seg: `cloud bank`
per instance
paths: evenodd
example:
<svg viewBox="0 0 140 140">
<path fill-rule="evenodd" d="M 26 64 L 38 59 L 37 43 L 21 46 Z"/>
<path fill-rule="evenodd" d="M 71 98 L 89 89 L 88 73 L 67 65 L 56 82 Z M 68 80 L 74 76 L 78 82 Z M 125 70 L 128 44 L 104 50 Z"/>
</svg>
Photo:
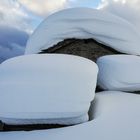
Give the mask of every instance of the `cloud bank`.
<svg viewBox="0 0 140 140">
<path fill-rule="evenodd" d="M 63 8 L 65 8 L 68 2 L 68 0 L 41 0 L 37 1 L 31 0 L 19 0 L 20 4 L 21 4 L 27 8 L 27 9 L 36 14 L 40 16 L 46 16 L 48 14 Z"/>
<path fill-rule="evenodd" d="M 29 36 L 29 32 L 33 31 L 31 25 L 30 27 L 31 19 L 27 12 L 24 10 L 23 6 L 18 3 L 18 1 L 12 0 L 1 0 L 0 3 L 0 63 L 5 60 L 12 57 L 24 54 L 24 52 L 27 40 Z"/>
<path fill-rule="evenodd" d="M 0 3 L 0 26 L 1 24 L 4 25 L 15 27 L 22 30 L 27 31 L 28 31 L 29 28 L 30 30 L 30 18 L 28 14 L 17 1 L 7 0 L 1 0 Z"/>
<path fill-rule="evenodd" d="M 137 30 L 140 30 L 140 0 L 102 0 L 102 2 L 99 7 L 100 10 L 104 10 L 112 13 L 113 14 L 114 14 L 123 18 L 135 26 Z"/>
<path fill-rule="evenodd" d="M 1 25 L 0 28 L 0 63 L 5 60 L 12 57 L 20 55 L 23 55 L 24 53 L 25 48 L 27 40 L 29 36 L 26 32 L 19 30 L 16 28 L 8 26 Z"/>
</svg>

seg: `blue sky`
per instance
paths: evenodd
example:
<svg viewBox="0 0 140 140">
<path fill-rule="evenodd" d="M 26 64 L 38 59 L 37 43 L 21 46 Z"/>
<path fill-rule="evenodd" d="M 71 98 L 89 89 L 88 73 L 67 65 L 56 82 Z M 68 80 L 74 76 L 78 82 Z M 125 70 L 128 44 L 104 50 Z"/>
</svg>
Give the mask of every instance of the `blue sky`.
<svg viewBox="0 0 140 140">
<path fill-rule="evenodd" d="M 77 6 L 90 7 L 96 8 L 99 4 L 101 1 L 102 0 L 76 0 L 78 1 L 73 1 L 72 4 L 72 8 L 73 6 L 76 7 Z"/>
</svg>

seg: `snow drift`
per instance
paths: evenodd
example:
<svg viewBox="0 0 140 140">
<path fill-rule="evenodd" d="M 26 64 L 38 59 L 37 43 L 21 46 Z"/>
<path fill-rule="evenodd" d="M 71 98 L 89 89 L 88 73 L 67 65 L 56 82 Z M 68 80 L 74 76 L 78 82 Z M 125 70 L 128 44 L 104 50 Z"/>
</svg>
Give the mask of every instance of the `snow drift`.
<svg viewBox="0 0 140 140">
<path fill-rule="evenodd" d="M 120 17 L 104 11 L 96 10 L 88 8 L 71 8 L 73 9 L 69 9 L 63 10 L 54 14 L 50 16 L 43 22 L 40 25 L 31 36 L 29 40 L 28 41 L 25 53 L 28 54 L 37 53 L 54 45 L 63 40 L 68 38 L 72 38 L 85 39 L 92 38 L 99 42 L 111 47 L 116 50 L 124 53 L 140 55 L 140 48 L 138 44 L 139 44 L 140 36 L 137 30 L 133 24 L 124 19 Z"/>
<path fill-rule="evenodd" d="M 139 56 L 127 55 L 107 55 L 109 56 L 104 56 L 99 58 L 97 61 L 97 63 L 99 67 L 98 84 L 101 87 L 106 90 L 111 90 L 128 91 L 140 91 L 140 73 L 139 75 L 140 69 L 140 58 Z"/>
<path fill-rule="evenodd" d="M 139 109 L 140 103 L 140 96 L 135 94 L 120 92 L 115 91 L 111 91 L 109 92 L 105 92 L 97 93 L 96 95 L 96 99 L 97 103 L 95 113 L 96 116 L 94 120 L 89 122 L 78 125 L 73 126 L 64 128 L 47 130 L 38 131 L 26 132 L 13 132 L 7 133 L 9 132 L 0 133 L 0 139 L 5 140 L 38 140 L 42 139 L 57 140 L 87 140 L 85 139 L 92 140 L 94 139 L 99 140 L 137 140 L 140 136 L 139 129 L 140 131 L 139 121 L 140 123 L 140 113 Z"/>
<path fill-rule="evenodd" d="M 14 58 L 10 59 L 6 61 L 0 65 L 0 95 L 1 99 L 0 106 L 0 120 L 7 123 L 14 124 L 26 124 L 39 123 L 72 124 L 84 122 L 88 120 L 88 111 L 90 106 L 90 102 L 94 99 L 97 77 L 98 69 L 97 65 L 93 62 L 87 59 L 80 57 L 76 56 L 56 54 L 52 54 L 44 55 L 35 54 L 33 55 L 27 55 Z"/>
</svg>

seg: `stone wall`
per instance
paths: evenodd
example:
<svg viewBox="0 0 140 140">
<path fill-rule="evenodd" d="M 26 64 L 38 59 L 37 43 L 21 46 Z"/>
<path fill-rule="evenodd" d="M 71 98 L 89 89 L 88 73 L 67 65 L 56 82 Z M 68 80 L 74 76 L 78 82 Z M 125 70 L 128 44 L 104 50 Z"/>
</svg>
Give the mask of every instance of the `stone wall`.
<svg viewBox="0 0 140 140">
<path fill-rule="evenodd" d="M 84 57 L 90 59 L 94 61 L 96 61 L 98 57 L 105 55 L 116 54 L 120 53 L 114 50 L 109 47 L 99 43 L 96 41 L 92 39 L 68 39 L 66 40 L 65 40 L 61 42 L 60 42 L 52 47 L 48 48 L 50 49 L 42 50 L 41 54 L 42 53 L 56 53 L 67 54 L 71 54 Z"/>
</svg>

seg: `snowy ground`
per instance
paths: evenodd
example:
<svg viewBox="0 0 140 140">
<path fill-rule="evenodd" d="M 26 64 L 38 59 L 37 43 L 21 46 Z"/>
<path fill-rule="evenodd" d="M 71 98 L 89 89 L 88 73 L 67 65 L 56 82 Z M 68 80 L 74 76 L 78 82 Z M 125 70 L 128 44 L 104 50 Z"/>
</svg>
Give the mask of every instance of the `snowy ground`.
<svg viewBox="0 0 140 140">
<path fill-rule="evenodd" d="M 0 135 L 0 139 L 3 140 L 42 140 L 46 139 L 51 140 L 65 140 L 63 139 L 72 140 L 86 140 L 84 139 L 91 140 L 95 139 L 98 140 L 138 140 L 140 137 L 139 129 L 140 129 L 139 123 L 140 121 L 140 114 L 139 110 L 140 102 L 140 96 L 132 93 L 128 93 L 113 91 L 108 91 L 110 92 L 105 92 L 97 93 L 96 96 L 96 101 L 95 118 L 94 120 L 83 124 L 77 125 L 71 127 L 56 129 L 47 130 L 43 130 L 28 132 L 1 132 Z"/>
</svg>

